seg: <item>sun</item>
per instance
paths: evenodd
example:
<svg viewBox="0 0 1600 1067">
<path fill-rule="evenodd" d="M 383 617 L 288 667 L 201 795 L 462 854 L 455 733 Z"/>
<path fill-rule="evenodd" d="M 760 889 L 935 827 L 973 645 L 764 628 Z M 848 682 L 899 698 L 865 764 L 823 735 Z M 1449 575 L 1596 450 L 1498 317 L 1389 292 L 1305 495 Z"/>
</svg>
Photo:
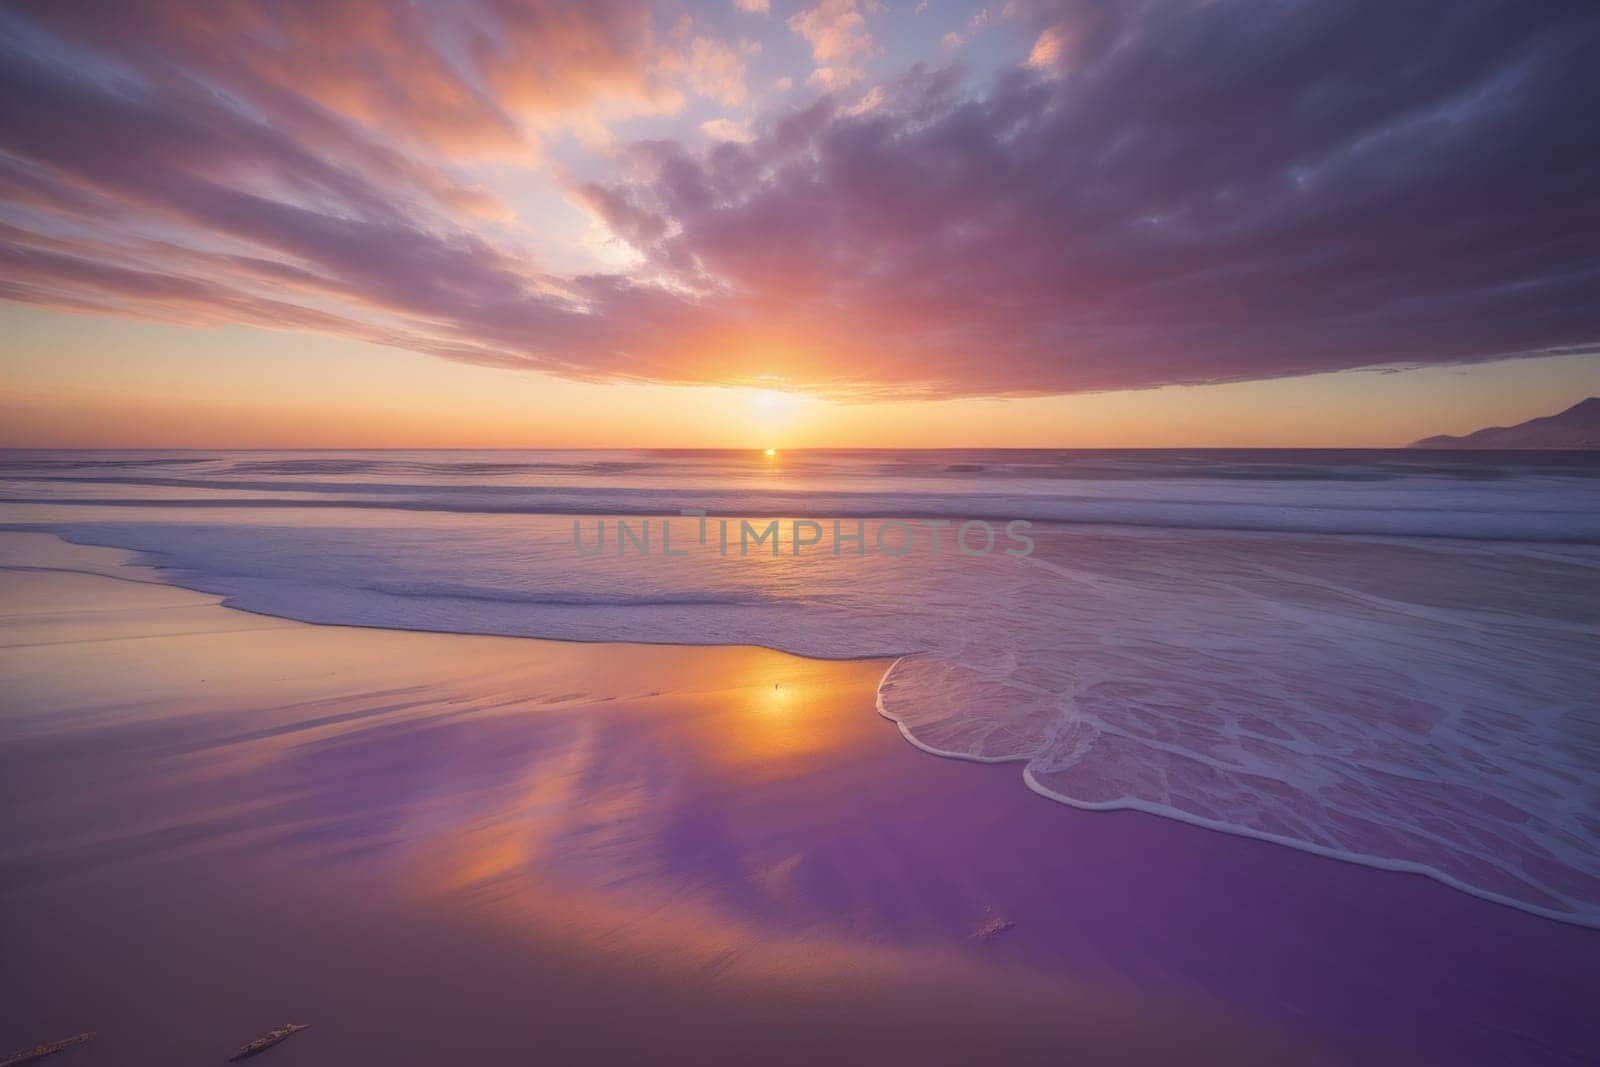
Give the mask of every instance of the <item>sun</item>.
<svg viewBox="0 0 1600 1067">
<path fill-rule="evenodd" d="M 753 452 L 763 456 L 769 462 L 781 459 L 779 445 L 793 443 L 797 424 L 802 421 L 802 398 L 797 394 L 767 388 L 741 390 L 743 403 L 742 431 L 749 437 Z"/>
</svg>

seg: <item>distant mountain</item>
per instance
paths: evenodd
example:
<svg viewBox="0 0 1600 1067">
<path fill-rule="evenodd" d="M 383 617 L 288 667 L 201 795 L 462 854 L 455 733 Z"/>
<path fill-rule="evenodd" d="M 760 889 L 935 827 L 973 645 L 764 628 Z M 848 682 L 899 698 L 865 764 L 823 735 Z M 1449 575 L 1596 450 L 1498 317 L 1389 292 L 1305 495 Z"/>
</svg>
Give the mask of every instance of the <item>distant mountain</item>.
<svg viewBox="0 0 1600 1067">
<path fill-rule="evenodd" d="M 1462 436 L 1438 435 L 1417 441 L 1409 447 L 1425 449 L 1515 449 L 1577 450 L 1600 449 L 1600 397 L 1590 397 L 1555 415 L 1535 418 L 1510 427 L 1490 427 Z"/>
</svg>

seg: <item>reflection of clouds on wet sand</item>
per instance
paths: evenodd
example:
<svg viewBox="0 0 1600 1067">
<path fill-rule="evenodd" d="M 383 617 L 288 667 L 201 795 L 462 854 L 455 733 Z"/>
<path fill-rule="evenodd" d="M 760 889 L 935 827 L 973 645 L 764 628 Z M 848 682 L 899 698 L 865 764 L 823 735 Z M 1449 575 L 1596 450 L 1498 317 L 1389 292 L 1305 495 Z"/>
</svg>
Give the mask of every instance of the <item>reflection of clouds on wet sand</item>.
<svg viewBox="0 0 1600 1067">
<path fill-rule="evenodd" d="M 182 483 L 192 506 L 237 492 L 268 492 L 262 508 L 102 508 L 93 465 L 48 490 L 78 505 L 7 505 L 8 516 L 62 524 L 64 536 L 137 548 L 169 578 L 254 610 L 310 621 L 584 640 L 749 644 L 826 657 L 920 655 L 900 662 L 883 691 L 883 707 L 915 742 L 940 753 L 1015 761 L 1035 790 L 1086 808 L 1129 807 L 1386 868 L 1424 871 L 1458 888 L 1546 915 L 1594 925 L 1600 881 L 1582 802 L 1600 767 L 1588 723 L 1594 719 L 1595 548 L 1599 523 L 1585 467 L 1507 459 L 1436 470 L 1435 461 L 1291 455 L 1260 466 L 1233 459 L 1195 464 L 1184 458 L 1068 460 L 1056 455 L 786 456 L 780 472 L 755 457 L 659 461 L 569 456 L 536 453 L 491 476 L 479 461 L 331 456 L 306 461 L 317 473 L 262 483 L 260 467 L 282 471 L 283 458 L 203 457 Z M 679 557 L 657 554 L 616 553 L 618 513 L 609 517 L 612 550 L 578 558 L 569 514 L 522 514 L 527 508 L 626 509 L 634 529 L 650 519 L 637 511 L 720 501 L 747 515 L 847 514 L 881 498 L 896 514 L 1035 515 L 1032 556 L 962 556 L 952 527 L 935 557 L 926 527 L 904 557 L 875 550 L 888 519 L 860 519 L 864 552 L 739 550 L 740 522 L 731 520 L 729 555 L 719 552 L 721 515 L 712 511 L 702 547 L 691 516 L 675 519 Z M 174 480 L 165 467 L 133 477 L 139 491 Z M 311 488 L 339 507 L 304 508 Z M 1050 525 L 1052 515 L 1091 525 Z"/>
<path fill-rule="evenodd" d="M 598 974 L 540 1026 L 598 1025 L 594 1003 L 656 979 L 687 990 L 686 1020 L 726 1011 L 694 1000 L 704 994 L 791 997 L 805 1009 L 750 1008 L 774 1034 L 823 1027 L 790 1047 L 838 1059 L 826 1028 L 904 1026 L 922 1062 L 970 1062 L 975 1049 L 1023 1053 L 1114 1033 L 1117 1052 L 1148 1061 L 1165 1042 L 1229 1048 L 1231 1063 L 1256 1058 L 1231 1019 L 1240 1014 L 1294 1030 L 1302 1044 L 1381 1047 L 1438 1006 L 1430 997 L 1443 973 L 1480 974 L 1451 1016 L 1504 1018 L 1489 1037 L 1434 1016 L 1427 1040 L 1454 1061 L 1515 1054 L 1530 1031 L 1593 1037 L 1584 1009 L 1564 993 L 1593 977 L 1581 931 L 1485 904 L 1439 887 L 1138 816 L 1086 815 L 1043 802 L 1016 785 L 1015 771 L 931 759 L 906 746 L 871 708 L 885 661 L 812 662 L 760 649 L 621 646 L 309 626 L 222 609 L 207 595 L 83 573 L 116 566 L 113 554 L 0 535 L 0 585 L 11 612 L 0 620 L 0 783 L 0 898 L 29 980 L 5 978 L 36 1014 L 81 998 L 137 1031 L 149 1002 L 101 976 L 105 969 L 187 1004 L 209 999 L 224 1050 L 278 1018 L 238 1017 L 238 1000 L 315 985 L 320 1002 L 393 1027 L 393 1009 L 347 999 L 415 1000 L 401 985 L 434 970 L 461 984 L 465 1015 L 436 1005 L 417 1014 L 456 1042 L 515 1031 L 521 1016 L 495 1017 L 512 987 L 549 1000 L 528 968 Z M 1400 937 L 1423 942 L 1371 982 L 1370 955 Z M 422 1061 L 425 1048 L 381 1043 L 390 1062 Z M 305 1052 L 344 1039 L 321 1017 Z M 1124 1024 L 1153 1013 L 1187 1022 L 1155 1029 Z M 345 1055 L 371 1056 L 373 1035 L 364 1032 Z M 1407 917 L 1433 916 L 1425 935 Z"/>
<path fill-rule="evenodd" d="M 1172 1042 L 1138 1034 L 1148 1003 L 961 956 L 954 938 L 860 938 L 843 895 L 816 892 L 819 869 L 867 894 L 878 875 L 851 847 L 835 854 L 819 825 L 848 822 L 857 803 L 846 788 L 818 795 L 834 765 L 901 750 L 869 708 L 883 662 L 813 663 L 763 650 L 604 646 L 308 626 L 221 609 L 211 596 L 86 573 L 115 567 L 115 556 L 5 538 L 0 583 L 11 611 L 0 624 L 0 768 L 10 803 L 0 815 L 0 885 L 10 966 L 0 972 L 0 990 L 17 1011 L 0 1024 L 0 1045 L 91 1011 L 122 1063 L 165 1062 L 229 1049 L 279 1007 L 318 1023 L 293 1054 L 425 1063 L 469 1049 L 490 1057 L 530 1041 L 572 1063 L 620 1055 L 744 1061 L 780 1039 L 785 1056 L 866 1058 L 887 1047 L 927 1062 L 966 1062 L 983 1050 L 1020 1054 L 1088 1040 L 1135 1061 Z M 1265 1061 L 1256 1037 L 1213 1012 L 1194 1010 L 1186 1039 Z M 171 1012 L 186 1022 L 157 1028 L 150 1020 Z"/>
</svg>

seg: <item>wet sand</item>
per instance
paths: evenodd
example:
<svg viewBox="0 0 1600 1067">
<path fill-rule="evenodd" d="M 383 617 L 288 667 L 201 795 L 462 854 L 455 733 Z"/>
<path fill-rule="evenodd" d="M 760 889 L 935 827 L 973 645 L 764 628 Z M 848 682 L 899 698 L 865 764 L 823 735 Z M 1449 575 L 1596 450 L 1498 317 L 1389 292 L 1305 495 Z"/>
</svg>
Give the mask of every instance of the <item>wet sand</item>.
<svg viewBox="0 0 1600 1067">
<path fill-rule="evenodd" d="M 1028 793 L 1011 769 L 938 759 L 912 749 L 872 708 L 884 661 L 825 663 L 754 649 L 574 644 L 313 626 L 232 611 L 208 596 L 156 584 L 118 552 L 64 545 L 42 534 L 0 534 L 0 945 L 0 1053 L 94 1027 L 100 1037 L 53 1062 L 139 1064 L 222 1061 L 244 1042 L 289 1021 L 313 1026 L 253 1062 L 1043 1063 L 1584 1062 L 1600 1049 L 1600 1026 L 1587 1008 L 1600 984 L 1600 935 L 1458 894 L 1423 877 L 1372 870 L 1139 814 L 1078 812 Z"/>
</svg>

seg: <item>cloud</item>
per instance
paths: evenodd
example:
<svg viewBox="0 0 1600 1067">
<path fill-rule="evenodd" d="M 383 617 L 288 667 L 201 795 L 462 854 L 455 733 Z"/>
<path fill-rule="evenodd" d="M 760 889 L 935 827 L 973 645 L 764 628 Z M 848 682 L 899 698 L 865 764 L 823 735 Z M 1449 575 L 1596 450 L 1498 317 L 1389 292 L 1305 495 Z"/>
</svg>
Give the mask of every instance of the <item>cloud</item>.
<svg viewBox="0 0 1600 1067">
<path fill-rule="evenodd" d="M 722 117 L 702 122 L 699 127 L 700 131 L 710 139 L 739 142 L 748 142 L 753 138 L 747 123 L 739 122 Z"/>
<path fill-rule="evenodd" d="M 688 82 L 696 93 L 730 107 L 742 104 L 746 95 L 744 62 L 733 49 L 723 42 L 708 37 L 696 37 L 691 44 L 688 61 Z"/>
<path fill-rule="evenodd" d="M 0 172 L 30 196 L 7 203 L 6 296 L 28 302 L 186 322 L 228 321 L 341 334 L 474 361 L 524 365 L 550 363 L 543 338 L 574 337 L 587 329 L 581 288 L 544 277 L 475 233 L 479 197 L 442 167 L 376 136 L 370 128 L 329 114 L 326 102 L 263 86 L 248 63 L 219 71 L 209 57 L 191 62 L 183 40 L 163 59 L 149 41 L 130 36 L 128 48 L 110 50 L 99 21 L 84 29 L 69 20 L 31 54 L 10 49 L 0 60 Z M 521 340 L 490 326 L 496 317 L 525 326 Z M 25 31 L 38 41 L 37 22 Z"/>
<path fill-rule="evenodd" d="M 767 14 L 770 10 L 770 0 L 734 0 L 734 4 L 737 9 L 751 14 Z"/>
<path fill-rule="evenodd" d="M 149 82 L 188 80 L 220 84 L 279 128 L 303 137 L 331 136 L 338 125 L 351 125 L 411 147 L 461 152 L 524 150 L 524 123 L 538 124 L 609 97 L 650 111 L 667 90 L 656 63 L 661 46 L 648 6 L 581 0 L 478 0 L 457 5 L 380 3 L 369 0 L 271 3 L 251 0 L 204 6 L 131 1 L 103 7 L 38 2 L 13 5 L 13 14 L 56 36 L 68 48 L 98 51 L 126 73 Z"/>
<path fill-rule="evenodd" d="M 827 92 L 838 92 L 864 80 L 864 72 L 853 68 L 820 67 L 815 69 L 808 78 L 808 84 Z"/>
<path fill-rule="evenodd" d="M 831 91 L 864 79 L 861 65 L 877 53 L 878 49 L 867 27 L 862 5 L 856 0 L 821 0 L 817 4 L 794 15 L 788 21 L 789 27 L 810 44 L 813 59 L 819 65 L 810 77 L 813 83 Z M 866 9 L 873 10 L 876 5 L 868 0 Z"/>
<path fill-rule="evenodd" d="M 840 113 L 846 116 L 857 116 L 881 106 L 887 98 L 887 94 L 882 86 L 874 86 L 864 94 L 853 104 L 842 109 Z"/>
<path fill-rule="evenodd" d="M 709 293 L 784 338 L 793 360 L 774 354 L 768 371 L 826 383 L 885 383 L 933 393 L 1053 392 L 1240 380 L 1376 365 L 1474 360 L 1600 344 L 1600 240 L 1584 190 L 1600 180 L 1600 137 L 1581 117 L 1600 79 L 1583 57 L 1600 42 L 1600 14 L 1575 7 L 1553 20 L 1512 4 L 1477 3 L 1426 22 L 1379 3 L 1263 10 L 1219 1 L 1206 5 L 1126 5 L 1096 20 L 1076 8 L 1048 13 L 1053 26 L 1072 16 L 1078 59 L 1055 79 L 1011 71 L 980 96 L 963 95 L 947 75 L 920 71 L 899 81 L 879 107 L 854 115 L 826 102 L 788 115 L 741 152 L 673 159 L 670 178 L 633 182 L 629 194 L 661 213 L 668 235 L 642 252 L 687 288 Z"/>
<path fill-rule="evenodd" d="M 1046 28 L 1039 33 L 1027 59 L 1027 66 L 1036 69 L 1048 70 L 1062 62 L 1066 57 L 1069 39 L 1065 26 L 1052 26 Z"/>
<path fill-rule="evenodd" d="M 1094 390 L 1260 378 L 1372 365 L 1458 362 L 1600 345 L 1600 238 L 1590 192 L 1600 185 L 1600 132 L 1588 118 L 1599 87 L 1600 9 L 1469 0 L 1421 16 L 1379 0 L 1270 7 L 1235 1 L 1033 4 L 1013 16 L 1030 52 L 982 85 L 957 68 L 913 68 L 890 82 L 863 85 L 862 62 L 876 52 L 859 4 L 822 2 L 788 21 L 810 44 L 823 94 L 790 93 L 771 111 L 701 123 L 706 139 L 621 142 L 557 175 L 570 198 L 633 252 L 627 274 L 558 274 L 540 266 L 512 205 L 543 131 L 614 108 L 641 115 L 671 107 L 678 85 L 722 103 L 749 98 L 744 53 L 635 4 L 482 2 L 394 7 L 342 0 L 320 5 L 121 6 L 86 15 L 76 4 L 11 5 L 0 25 L 0 298 L 72 310 L 331 333 L 487 365 L 535 367 L 576 378 L 714 382 L 778 379 L 844 395 L 982 395 Z M 500 194 L 462 160 L 517 160 Z M 1059 28 L 1061 45 L 1036 64 L 1040 41 Z M 833 94 L 859 84 L 855 107 Z"/>
</svg>

